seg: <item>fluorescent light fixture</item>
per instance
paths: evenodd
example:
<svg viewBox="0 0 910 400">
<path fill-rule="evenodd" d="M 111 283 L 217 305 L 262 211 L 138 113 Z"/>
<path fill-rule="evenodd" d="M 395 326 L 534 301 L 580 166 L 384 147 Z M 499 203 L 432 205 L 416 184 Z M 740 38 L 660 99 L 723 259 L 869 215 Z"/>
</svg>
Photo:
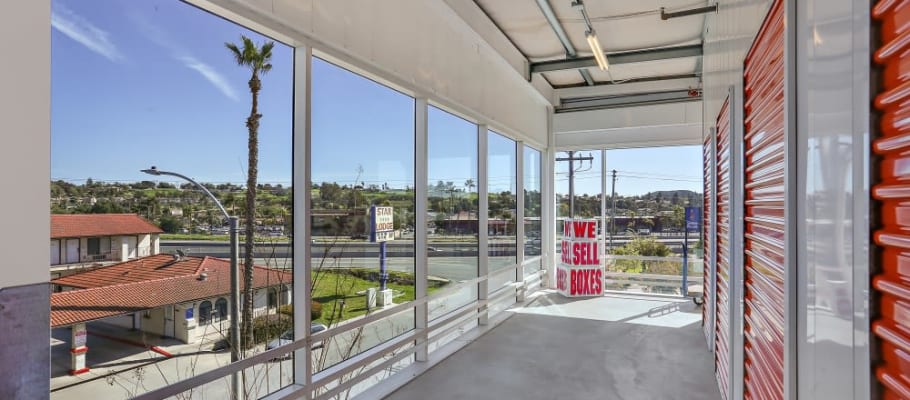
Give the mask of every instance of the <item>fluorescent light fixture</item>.
<svg viewBox="0 0 910 400">
<path fill-rule="evenodd" d="M 599 68 L 604 71 L 608 70 L 609 66 L 608 62 L 600 44 L 597 38 L 596 34 L 593 29 L 586 31 L 585 35 L 589 45 L 593 53 Z"/>
</svg>

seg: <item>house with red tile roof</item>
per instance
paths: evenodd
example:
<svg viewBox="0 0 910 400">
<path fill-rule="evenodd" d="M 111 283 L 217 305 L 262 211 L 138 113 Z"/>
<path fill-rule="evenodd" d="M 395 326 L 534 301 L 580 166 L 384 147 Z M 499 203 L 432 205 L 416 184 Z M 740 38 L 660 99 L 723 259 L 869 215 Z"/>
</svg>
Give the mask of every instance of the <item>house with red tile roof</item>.
<svg viewBox="0 0 910 400">
<path fill-rule="evenodd" d="M 163 232 L 160 228 L 136 214 L 51 214 L 50 262 L 52 277 L 60 277 L 70 271 L 90 266 L 106 265 L 159 253 L 159 235 Z"/>
<path fill-rule="evenodd" d="M 196 343 L 205 332 L 228 331 L 230 280 L 230 264 L 228 260 L 210 257 L 199 257 L 159 254 L 139 258 L 62 277 L 50 282 L 69 290 L 51 294 L 51 329 L 79 325 L 83 330 L 87 322 L 103 320 L 108 323 L 161 336 L 172 337 L 187 343 Z M 255 316 L 276 311 L 279 306 L 289 303 L 292 274 L 286 271 L 256 266 L 253 275 Z M 245 286 L 241 280 L 241 293 Z"/>
</svg>

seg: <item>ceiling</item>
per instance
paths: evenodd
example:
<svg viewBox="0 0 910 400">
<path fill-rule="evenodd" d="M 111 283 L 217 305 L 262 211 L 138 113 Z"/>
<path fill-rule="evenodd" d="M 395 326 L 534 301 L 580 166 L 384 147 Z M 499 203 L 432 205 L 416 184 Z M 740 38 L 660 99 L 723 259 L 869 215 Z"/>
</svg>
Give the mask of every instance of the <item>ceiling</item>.
<svg viewBox="0 0 910 400">
<path fill-rule="evenodd" d="M 581 0 L 610 65 L 607 71 L 599 70 L 592 58 L 593 54 L 585 36 L 587 25 L 579 8 L 573 6 L 573 0 L 473 0 L 527 59 L 532 74 L 539 74 L 555 89 L 558 110 L 565 101 L 580 97 L 615 96 L 616 89 L 625 84 L 666 80 L 688 83 L 688 87 L 670 87 L 669 90 L 698 89 L 701 72 L 701 47 L 706 14 L 702 13 L 661 20 L 661 7 L 669 13 L 706 7 L 716 4 L 710 1 L 682 0 Z M 567 43 L 561 41 L 557 30 L 562 30 Z M 681 101 L 696 100 L 693 96 L 681 96 Z M 555 20 L 546 18 L 550 11 Z M 564 63 L 573 60 L 586 62 Z M 559 26 L 551 26 L 551 21 Z"/>
</svg>

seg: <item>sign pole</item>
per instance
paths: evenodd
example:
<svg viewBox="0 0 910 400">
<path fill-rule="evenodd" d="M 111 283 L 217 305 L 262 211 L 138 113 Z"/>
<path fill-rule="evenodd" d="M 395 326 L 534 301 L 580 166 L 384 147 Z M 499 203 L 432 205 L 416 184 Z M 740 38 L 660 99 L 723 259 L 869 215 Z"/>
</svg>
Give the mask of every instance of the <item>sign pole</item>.
<svg viewBox="0 0 910 400">
<path fill-rule="evenodd" d="M 685 231 L 684 240 L 682 248 L 683 252 L 682 269 L 682 279 L 681 292 L 683 297 L 687 297 L 687 293 L 688 263 L 688 249 L 687 251 L 688 243 L 688 231 L 689 233 L 688 226 Z"/>
<path fill-rule="evenodd" d="M 385 241 L 379 243 L 380 270 L 380 290 L 383 291 L 387 289 L 387 285 L 388 275 L 386 262 L 387 260 L 387 242 Z"/>
</svg>

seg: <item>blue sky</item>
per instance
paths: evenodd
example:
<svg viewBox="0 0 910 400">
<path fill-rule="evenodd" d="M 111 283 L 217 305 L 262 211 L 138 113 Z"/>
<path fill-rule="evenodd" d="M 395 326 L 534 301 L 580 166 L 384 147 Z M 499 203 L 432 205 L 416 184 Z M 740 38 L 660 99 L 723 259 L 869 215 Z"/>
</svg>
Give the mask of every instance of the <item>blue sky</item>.
<svg viewBox="0 0 910 400">
<path fill-rule="evenodd" d="M 249 112 L 250 96 L 247 87 L 249 71 L 235 64 L 223 42 L 238 42 L 242 33 L 261 43 L 265 38 L 250 31 L 177 1 L 169 0 L 128 1 L 116 0 L 54 1 L 52 5 L 52 178 L 72 180 L 91 178 L 98 180 L 132 181 L 152 178 L 137 171 L 152 165 L 189 175 L 201 181 L 226 182 L 245 182 L 247 132 L 244 123 Z M 279 44 L 273 51 L 273 69 L 264 77 L 260 103 L 262 118 L 260 132 L 260 181 L 289 184 L 291 167 L 292 91 L 293 49 Z"/>
<path fill-rule="evenodd" d="M 245 183 L 247 130 L 244 124 L 249 111 L 248 70 L 236 65 L 224 42 L 237 42 L 243 33 L 259 43 L 269 39 L 181 2 L 170 0 L 96 0 L 52 2 L 52 109 L 51 178 L 80 183 L 89 177 L 97 181 L 155 180 L 137 171 L 153 165 L 207 182 Z M 359 182 L 402 188 L 413 185 L 414 99 L 321 60 L 313 62 L 313 182 L 334 181 L 344 185 Z M 293 50 L 279 42 L 273 51 L 273 70 L 262 78 L 259 177 L 261 183 L 291 184 L 292 156 Z M 699 146 L 654 149 L 608 151 L 608 168 L 623 171 L 616 187 L 619 194 L 639 194 L 653 190 L 688 189 L 700 191 L 701 152 Z M 430 138 L 430 182 L 453 181 L 460 188 L 468 178 L 476 180 L 476 156 L 467 153 L 476 145 L 476 126 L 442 110 L 431 107 L 429 118 Z M 507 139 L 494 134 L 489 135 L 491 186 L 493 192 L 514 188 L 514 154 Z M 577 193 L 599 192 L 599 150 L 592 169 L 578 174 Z M 557 175 L 557 191 L 564 192 L 566 175 Z M 565 173 L 565 162 L 556 168 Z"/>
</svg>

